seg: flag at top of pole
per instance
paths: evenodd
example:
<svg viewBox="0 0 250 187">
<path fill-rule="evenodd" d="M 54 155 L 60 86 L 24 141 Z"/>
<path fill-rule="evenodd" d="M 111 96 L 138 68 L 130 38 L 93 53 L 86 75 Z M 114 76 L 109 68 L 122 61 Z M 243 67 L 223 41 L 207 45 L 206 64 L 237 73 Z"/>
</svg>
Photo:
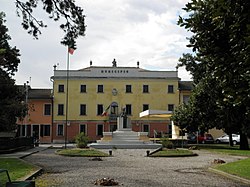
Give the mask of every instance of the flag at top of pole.
<svg viewBox="0 0 250 187">
<path fill-rule="evenodd" d="M 72 55 L 73 55 L 74 51 L 74 49 L 69 47 L 68 48 L 68 53 Z"/>
</svg>

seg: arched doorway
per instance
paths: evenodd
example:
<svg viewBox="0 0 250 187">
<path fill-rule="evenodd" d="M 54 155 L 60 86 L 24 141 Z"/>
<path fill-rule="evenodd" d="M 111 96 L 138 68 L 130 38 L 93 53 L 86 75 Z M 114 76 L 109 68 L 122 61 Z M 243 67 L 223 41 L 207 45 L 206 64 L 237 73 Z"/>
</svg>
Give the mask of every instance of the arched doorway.
<svg viewBox="0 0 250 187">
<path fill-rule="evenodd" d="M 109 117 L 110 131 L 112 132 L 117 130 L 117 118 L 119 114 L 118 113 L 118 103 L 116 102 L 112 102 L 110 105 L 110 113 Z"/>
<path fill-rule="evenodd" d="M 112 114 L 118 116 L 118 103 L 116 102 L 112 102 L 111 105 L 111 109 L 110 114 Z"/>
</svg>

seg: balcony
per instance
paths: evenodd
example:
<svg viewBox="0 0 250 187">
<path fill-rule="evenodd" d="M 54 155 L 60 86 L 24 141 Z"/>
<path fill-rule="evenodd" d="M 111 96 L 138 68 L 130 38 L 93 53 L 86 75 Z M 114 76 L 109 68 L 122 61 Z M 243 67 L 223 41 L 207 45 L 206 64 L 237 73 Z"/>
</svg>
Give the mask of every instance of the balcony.
<svg viewBox="0 0 250 187">
<path fill-rule="evenodd" d="M 109 114 L 109 121 L 112 122 L 117 122 L 117 117 L 120 117 L 116 114 Z"/>
</svg>

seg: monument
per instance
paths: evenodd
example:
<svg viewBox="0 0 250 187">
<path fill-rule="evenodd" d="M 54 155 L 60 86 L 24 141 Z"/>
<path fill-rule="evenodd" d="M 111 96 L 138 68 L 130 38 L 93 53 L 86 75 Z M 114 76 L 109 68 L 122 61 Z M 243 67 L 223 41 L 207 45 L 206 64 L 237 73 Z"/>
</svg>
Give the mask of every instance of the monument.
<svg viewBox="0 0 250 187">
<path fill-rule="evenodd" d="M 113 132 L 103 132 L 103 138 L 95 143 L 89 144 L 90 147 L 104 149 L 111 149 L 115 148 L 126 149 L 156 149 L 162 147 L 162 145 L 157 143 L 154 143 L 148 139 L 148 132 L 138 132 L 132 131 L 131 126 L 131 121 L 129 117 L 127 117 L 125 108 L 123 108 L 121 113 L 117 118 L 117 130 Z"/>
</svg>

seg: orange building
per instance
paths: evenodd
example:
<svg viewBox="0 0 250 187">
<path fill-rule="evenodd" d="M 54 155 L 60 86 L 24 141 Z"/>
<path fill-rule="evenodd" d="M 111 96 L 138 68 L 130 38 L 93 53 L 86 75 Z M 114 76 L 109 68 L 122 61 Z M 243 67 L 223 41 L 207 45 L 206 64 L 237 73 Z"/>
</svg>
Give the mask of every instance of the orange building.
<svg viewBox="0 0 250 187">
<path fill-rule="evenodd" d="M 31 89 L 30 87 L 26 87 L 25 96 L 26 94 L 26 101 L 25 101 L 28 105 L 28 109 L 26 117 L 22 120 L 18 120 L 17 125 L 18 123 L 18 128 L 17 135 L 22 137 L 34 137 L 34 138 L 39 140 L 40 143 L 51 143 L 52 141 L 52 125 L 51 127 L 52 121 L 52 101 L 53 103 L 52 90 L 50 89 Z"/>
</svg>

